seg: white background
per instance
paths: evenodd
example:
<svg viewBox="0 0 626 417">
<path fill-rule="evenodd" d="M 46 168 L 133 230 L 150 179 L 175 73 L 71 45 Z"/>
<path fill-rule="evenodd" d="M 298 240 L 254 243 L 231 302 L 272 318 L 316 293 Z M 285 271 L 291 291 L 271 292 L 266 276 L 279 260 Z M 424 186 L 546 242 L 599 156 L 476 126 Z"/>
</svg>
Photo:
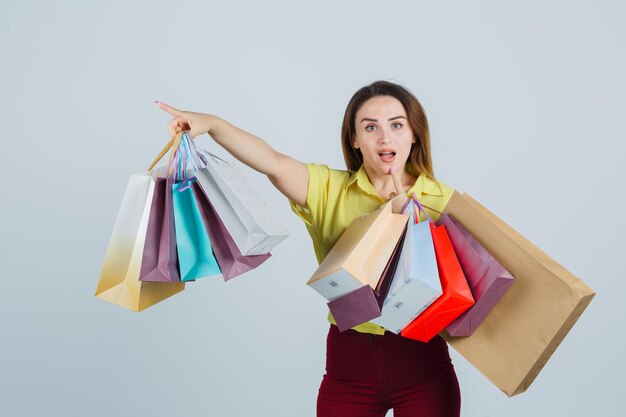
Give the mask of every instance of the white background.
<svg viewBox="0 0 626 417">
<path fill-rule="evenodd" d="M 622 416 L 626 351 L 623 263 L 625 253 L 624 129 L 626 6 L 620 1 L 435 2 L 431 1 L 253 2 L 165 1 L 50 2 L 0 2 L 0 158 L 3 177 L 0 212 L 0 416 L 313 416 L 317 391 L 324 368 L 326 311 L 324 300 L 304 284 L 316 266 L 309 235 L 286 201 L 263 176 L 243 167 L 292 234 L 260 268 L 227 283 L 211 278 L 189 284 L 185 291 L 139 314 L 93 298 L 112 227 L 130 174 L 144 170 L 169 138 L 165 126 L 170 118 L 153 104 L 154 98 L 184 109 L 213 113 L 267 140 L 272 146 L 303 161 L 343 168 L 339 137 L 344 108 L 355 90 L 380 78 L 398 82 L 413 91 L 425 107 L 431 127 L 435 174 L 440 180 L 473 196 L 599 292 L 594 300 L 527 392 L 509 399 L 461 357 L 451 350 L 462 388 L 462 416 Z M 197 143 L 224 156 L 206 134 Z"/>
</svg>

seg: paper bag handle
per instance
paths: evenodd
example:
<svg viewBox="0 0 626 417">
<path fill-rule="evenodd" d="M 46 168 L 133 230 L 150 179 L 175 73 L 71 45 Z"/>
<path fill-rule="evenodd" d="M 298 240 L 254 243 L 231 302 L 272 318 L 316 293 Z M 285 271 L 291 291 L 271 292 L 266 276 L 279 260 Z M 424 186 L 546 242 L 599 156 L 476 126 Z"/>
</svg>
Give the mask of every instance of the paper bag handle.
<svg viewBox="0 0 626 417">
<path fill-rule="evenodd" d="M 148 169 L 148 171 L 151 171 L 162 158 L 172 147 L 177 138 L 179 142 L 181 137 L 183 133 L 182 131 L 173 136 L 170 140 L 161 151 L 151 164 Z"/>
<path fill-rule="evenodd" d="M 185 161 L 181 161 L 181 151 L 180 147 L 182 139 L 184 136 L 184 132 L 181 136 L 177 135 L 174 139 L 174 142 L 172 146 L 172 150 L 168 159 L 165 171 L 165 176 L 168 177 L 171 175 L 172 168 L 172 164 L 174 164 L 173 174 L 174 176 L 174 182 L 177 182 L 178 176 L 180 169 L 180 165 Z"/>
<path fill-rule="evenodd" d="M 415 193 L 414 193 L 410 196 L 413 198 L 409 199 L 414 202 L 422 213 L 425 215 L 430 223 L 434 223 L 434 222 L 427 212 L 425 210 L 423 206 L 419 201 Z"/>
<path fill-rule="evenodd" d="M 408 211 L 408 206 L 411 205 L 413 209 L 413 224 L 418 224 L 419 222 L 418 210 L 416 206 L 412 201 L 412 199 L 408 198 L 403 207 L 402 212 L 404 214 L 409 214 Z"/>
</svg>

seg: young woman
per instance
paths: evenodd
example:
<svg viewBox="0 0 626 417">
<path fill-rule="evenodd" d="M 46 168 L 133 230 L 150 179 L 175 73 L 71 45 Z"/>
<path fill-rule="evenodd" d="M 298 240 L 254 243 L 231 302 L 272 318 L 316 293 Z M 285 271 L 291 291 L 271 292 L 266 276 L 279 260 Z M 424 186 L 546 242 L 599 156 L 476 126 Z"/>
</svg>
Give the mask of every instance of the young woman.
<svg viewBox="0 0 626 417">
<path fill-rule="evenodd" d="M 158 101 L 160 107 L 174 117 L 167 126 L 171 136 L 182 130 L 188 130 L 191 138 L 206 132 L 220 145 L 241 162 L 266 175 L 278 190 L 288 198 L 292 209 L 304 222 L 311 237 L 318 262 L 322 261 L 334 244 L 354 218 L 373 211 L 390 199 L 401 194 L 394 202 L 394 211 L 399 213 L 409 195 L 420 200 L 435 220 L 444 208 L 454 190 L 435 180 L 432 168 L 428 122 L 421 104 L 406 88 L 386 81 L 377 81 L 358 90 L 349 102 L 344 116 L 341 139 L 347 170 L 336 170 L 324 165 L 302 163 L 273 149 L 263 140 L 236 127 L 213 115 L 178 110 Z M 392 333 L 373 323 L 365 323 L 341 333 L 329 313 L 330 328 L 327 338 L 327 361 L 317 400 L 317 417 L 383 416 L 392 408 L 396 417 L 455 417 L 460 415 L 460 393 L 457 378 L 444 340 L 437 336 L 427 343 L 418 342 Z"/>
</svg>

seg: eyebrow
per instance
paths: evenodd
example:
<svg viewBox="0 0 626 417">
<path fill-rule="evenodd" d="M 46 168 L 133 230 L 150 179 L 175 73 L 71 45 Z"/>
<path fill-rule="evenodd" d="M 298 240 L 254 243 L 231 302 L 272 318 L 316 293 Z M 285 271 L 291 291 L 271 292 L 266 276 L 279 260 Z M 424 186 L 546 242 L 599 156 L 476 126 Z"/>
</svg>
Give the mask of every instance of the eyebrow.
<svg viewBox="0 0 626 417">
<path fill-rule="evenodd" d="M 378 120 L 373 118 L 366 118 L 368 117 L 361 119 L 360 123 L 364 121 L 367 121 L 378 122 Z M 399 115 L 401 116 L 396 116 L 388 119 L 388 121 L 396 120 L 397 119 L 404 118 L 406 121 L 406 118 L 407 117 Z"/>
</svg>

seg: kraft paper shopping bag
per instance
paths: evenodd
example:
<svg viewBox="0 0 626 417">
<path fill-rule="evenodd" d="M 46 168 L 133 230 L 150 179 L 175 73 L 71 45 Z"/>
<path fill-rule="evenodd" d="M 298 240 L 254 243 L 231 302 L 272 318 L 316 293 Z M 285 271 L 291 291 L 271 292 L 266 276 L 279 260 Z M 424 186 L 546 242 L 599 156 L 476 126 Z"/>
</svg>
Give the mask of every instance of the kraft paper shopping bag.
<svg viewBox="0 0 626 417">
<path fill-rule="evenodd" d="M 515 282 L 495 306 L 475 332 L 469 337 L 453 337 L 442 332 L 448 343 L 506 394 L 512 396 L 526 391 L 596 294 L 593 290 L 467 194 L 454 193 L 444 211 L 452 216 L 490 253 L 515 277 Z"/>
</svg>

